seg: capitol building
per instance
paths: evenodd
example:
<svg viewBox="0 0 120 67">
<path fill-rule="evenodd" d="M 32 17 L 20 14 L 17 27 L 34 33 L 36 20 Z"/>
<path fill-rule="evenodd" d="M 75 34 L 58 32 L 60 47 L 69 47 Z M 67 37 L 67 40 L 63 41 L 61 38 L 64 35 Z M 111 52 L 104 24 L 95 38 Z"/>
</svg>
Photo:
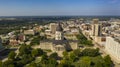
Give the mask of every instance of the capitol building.
<svg viewBox="0 0 120 67">
<path fill-rule="evenodd" d="M 63 28 L 62 27 L 60 23 L 59 22 L 56 28 L 55 35 L 54 33 L 55 38 L 50 40 L 46 40 L 40 41 L 40 46 L 38 47 L 44 50 L 52 50 L 50 51 L 58 53 L 59 56 L 61 56 L 63 52 L 63 51 L 67 51 L 77 49 L 78 47 L 78 41 L 76 40 L 67 40 L 64 36 Z"/>
</svg>

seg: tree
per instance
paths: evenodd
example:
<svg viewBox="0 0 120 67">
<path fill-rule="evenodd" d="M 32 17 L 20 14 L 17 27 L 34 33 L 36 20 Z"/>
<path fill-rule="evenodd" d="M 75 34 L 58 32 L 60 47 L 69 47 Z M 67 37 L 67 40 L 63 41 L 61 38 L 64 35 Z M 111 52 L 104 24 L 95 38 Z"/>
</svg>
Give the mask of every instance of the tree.
<svg viewBox="0 0 120 67">
<path fill-rule="evenodd" d="M 31 42 L 30 45 L 39 45 L 40 41 L 40 35 L 39 37 L 35 37 Z"/>
<path fill-rule="evenodd" d="M 19 55 L 22 56 L 22 55 L 31 53 L 31 49 L 33 49 L 28 45 L 22 44 L 20 48 L 19 49 Z"/>
<path fill-rule="evenodd" d="M 83 56 L 87 56 L 94 57 L 99 55 L 99 49 L 95 49 L 88 48 L 84 49 L 81 53 Z"/>
<path fill-rule="evenodd" d="M 52 58 L 48 58 L 50 59 L 47 61 L 49 61 L 48 65 L 50 66 L 48 67 L 56 67 L 58 63 L 57 63 L 56 59 Z"/>
<path fill-rule="evenodd" d="M 46 52 L 43 52 L 43 50 L 39 48 L 37 49 L 38 51 L 40 56 L 44 54 Z"/>
<path fill-rule="evenodd" d="M 79 44 L 83 45 L 84 46 L 93 46 L 92 41 L 87 39 L 81 32 L 80 34 L 76 36 L 79 42 Z"/>
<path fill-rule="evenodd" d="M 63 54 L 64 57 L 67 57 L 68 56 L 68 52 L 66 51 L 64 51 Z"/>
<path fill-rule="evenodd" d="M 103 67 L 103 64 L 99 61 L 95 63 L 94 67 Z"/>
<path fill-rule="evenodd" d="M 15 65 L 13 64 L 11 64 L 7 67 L 15 67 Z"/>
<path fill-rule="evenodd" d="M 14 61 L 10 59 L 11 60 L 8 59 L 7 61 L 3 62 L 3 67 L 15 67 L 14 62 Z"/>
<path fill-rule="evenodd" d="M 3 62 L 0 60 L 0 67 L 2 67 Z"/>
<path fill-rule="evenodd" d="M 70 59 L 73 63 L 74 60 L 75 62 L 76 56 L 73 52 L 71 53 L 70 54 Z"/>
<path fill-rule="evenodd" d="M 22 67 L 27 64 L 33 61 L 34 60 L 36 59 L 32 57 L 31 54 L 25 54 L 21 56 L 19 61 L 17 61 L 17 65 L 18 67 Z"/>
<path fill-rule="evenodd" d="M 15 59 L 16 53 L 13 51 L 11 51 L 8 56 L 8 59 Z"/>
<path fill-rule="evenodd" d="M 95 56 L 97 57 L 92 57 L 92 63 L 93 61 L 92 67 L 104 67 L 103 64 L 104 64 L 104 60 L 102 56 Z"/>
<path fill-rule="evenodd" d="M 93 46 L 92 41 L 91 40 L 87 40 L 85 43 L 85 45 L 92 46 Z"/>
<path fill-rule="evenodd" d="M 37 49 L 33 49 L 31 53 L 33 57 L 35 57 L 39 55 L 39 53 Z"/>
<path fill-rule="evenodd" d="M 108 55 L 104 57 L 105 65 L 105 67 L 112 67 L 113 63 L 109 55 Z"/>
<path fill-rule="evenodd" d="M 53 53 L 48 57 L 51 58 L 57 59 L 58 55 L 57 53 Z"/>
<path fill-rule="evenodd" d="M 91 61 L 90 57 L 82 57 L 79 63 L 80 65 L 78 66 L 83 67 L 90 67 L 91 65 Z"/>
<path fill-rule="evenodd" d="M 72 62 L 71 62 L 68 60 L 64 60 L 66 59 L 62 60 L 61 60 L 59 65 L 57 66 L 60 67 L 73 67 Z"/>
<path fill-rule="evenodd" d="M 77 56 L 79 56 L 81 52 L 80 49 L 75 49 L 77 50 L 73 50 L 73 53 Z"/>
<path fill-rule="evenodd" d="M 44 65 L 48 63 L 48 57 L 45 53 L 44 55 L 42 55 L 41 59 L 41 63 Z"/>
<path fill-rule="evenodd" d="M 45 36 L 39 36 L 35 37 L 31 42 L 30 45 L 39 45 L 41 40 L 44 40 L 48 38 Z"/>
<path fill-rule="evenodd" d="M 27 66 L 25 67 L 37 67 L 37 64 L 34 62 L 31 63 Z"/>
</svg>

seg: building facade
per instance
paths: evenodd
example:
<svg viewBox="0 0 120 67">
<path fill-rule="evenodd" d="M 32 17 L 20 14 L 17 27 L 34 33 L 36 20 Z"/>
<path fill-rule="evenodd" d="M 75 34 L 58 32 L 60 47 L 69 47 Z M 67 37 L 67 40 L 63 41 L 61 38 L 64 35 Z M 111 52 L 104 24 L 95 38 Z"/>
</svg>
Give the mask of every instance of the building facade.
<svg viewBox="0 0 120 67">
<path fill-rule="evenodd" d="M 68 40 L 64 37 L 63 30 L 63 29 L 60 23 L 59 23 L 57 27 L 56 26 L 55 38 L 53 40 L 49 40 L 41 41 L 40 44 L 39 48 L 47 50 L 48 49 L 52 51 L 53 52 L 59 53 L 57 54 L 60 56 L 62 56 L 62 52 L 65 51 L 73 50 L 78 48 L 77 44 L 78 46 L 77 42 L 78 44 L 77 40 Z"/>
<path fill-rule="evenodd" d="M 99 20 L 97 19 L 93 19 L 92 30 L 92 36 L 101 36 L 102 32 L 102 26 L 99 22 L 98 24 Z"/>
<path fill-rule="evenodd" d="M 108 53 L 115 61 L 120 63 L 120 38 L 106 37 L 106 42 L 105 49 Z"/>
<path fill-rule="evenodd" d="M 25 30 L 24 33 L 26 35 L 35 35 L 36 32 L 35 31 L 31 29 L 32 30 Z"/>
<path fill-rule="evenodd" d="M 50 24 L 50 29 L 52 34 L 55 34 L 56 30 L 57 24 L 53 23 Z"/>
<path fill-rule="evenodd" d="M 92 25 L 91 35 L 92 39 L 97 43 L 100 43 L 102 40 L 102 25 L 103 24 L 99 23 L 99 19 L 93 19 L 92 23 L 91 27 Z"/>
</svg>

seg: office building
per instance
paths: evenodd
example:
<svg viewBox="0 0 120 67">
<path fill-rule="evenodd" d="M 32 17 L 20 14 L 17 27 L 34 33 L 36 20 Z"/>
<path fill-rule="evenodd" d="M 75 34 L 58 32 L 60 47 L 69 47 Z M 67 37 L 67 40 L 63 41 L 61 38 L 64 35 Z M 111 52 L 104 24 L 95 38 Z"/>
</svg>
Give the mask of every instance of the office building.
<svg viewBox="0 0 120 67">
<path fill-rule="evenodd" d="M 101 36 L 102 32 L 102 26 L 99 22 L 99 19 L 93 19 L 92 28 L 92 36 Z"/>
<path fill-rule="evenodd" d="M 113 59 L 114 60 L 119 63 L 120 63 L 120 36 L 116 37 L 106 37 L 106 40 L 105 49 L 107 52 Z"/>
<path fill-rule="evenodd" d="M 53 23 L 50 24 L 50 29 L 52 34 L 55 34 L 56 30 L 57 24 Z"/>
</svg>

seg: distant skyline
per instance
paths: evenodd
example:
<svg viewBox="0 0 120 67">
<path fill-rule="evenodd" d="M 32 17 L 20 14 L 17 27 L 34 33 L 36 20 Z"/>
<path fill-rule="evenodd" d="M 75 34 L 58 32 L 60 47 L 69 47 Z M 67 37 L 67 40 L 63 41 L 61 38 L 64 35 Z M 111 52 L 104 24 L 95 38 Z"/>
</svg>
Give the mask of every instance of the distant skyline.
<svg viewBox="0 0 120 67">
<path fill-rule="evenodd" d="M 101 15 L 106 16 L 120 16 L 120 0 L 0 0 L 0 16 L 57 16 L 61 15 L 62 17 L 62 15 L 67 16 L 71 16 L 75 15 L 80 16 L 88 16 L 86 15 L 90 16 L 94 15 L 103 16 Z"/>
</svg>

